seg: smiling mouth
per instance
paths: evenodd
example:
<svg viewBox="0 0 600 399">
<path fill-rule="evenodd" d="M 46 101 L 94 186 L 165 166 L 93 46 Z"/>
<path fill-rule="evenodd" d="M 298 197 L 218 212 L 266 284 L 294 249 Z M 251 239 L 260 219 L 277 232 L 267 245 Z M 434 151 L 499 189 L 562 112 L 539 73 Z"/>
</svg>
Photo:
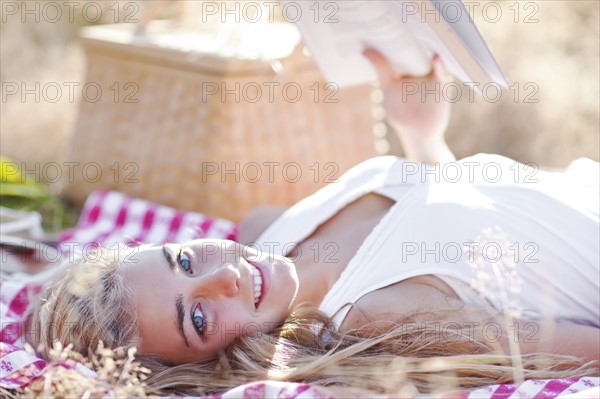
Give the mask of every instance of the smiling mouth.
<svg viewBox="0 0 600 399">
<path fill-rule="evenodd" d="M 254 302 L 255 308 L 258 308 L 262 298 L 263 288 L 263 280 L 262 275 L 259 269 L 253 264 L 249 262 L 250 264 L 253 275 L 253 282 Z"/>
</svg>

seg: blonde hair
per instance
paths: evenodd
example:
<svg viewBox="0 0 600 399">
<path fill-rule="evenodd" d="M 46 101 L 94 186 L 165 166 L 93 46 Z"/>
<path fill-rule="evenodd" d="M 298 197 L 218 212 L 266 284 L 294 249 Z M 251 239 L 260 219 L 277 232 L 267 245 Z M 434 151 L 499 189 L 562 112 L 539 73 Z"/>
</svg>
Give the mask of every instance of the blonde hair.
<svg viewBox="0 0 600 399">
<path fill-rule="evenodd" d="M 60 266 L 60 271 L 42 294 L 40 300 L 34 308 L 31 321 L 34 335 L 28 337 L 46 359 L 55 342 L 60 342 L 64 344 L 72 343 L 74 350 L 86 356 L 94 351 L 100 341 L 110 348 L 133 346 L 138 338 L 136 311 L 132 304 L 132 293 L 126 284 L 113 251 L 100 247 L 93 253 L 77 258 L 74 262 Z"/>
<path fill-rule="evenodd" d="M 264 379 L 282 381 L 303 382 L 327 388 L 342 388 L 341 393 L 353 397 L 365 397 L 372 393 L 403 396 L 420 392 L 442 392 L 452 389 L 464 389 L 499 383 L 515 382 L 515 364 L 519 364 L 520 371 L 524 379 L 545 378 L 564 378 L 573 376 L 596 375 L 589 365 L 575 357 L 550 354 L 536 354 L 517 357 L 495 353 L 491 345 L 463 334 L 460 330 L 444 332 L 452 338 L 448 341 L 441 340 L 436 323 L 420 323 L 417 328 L 405 328 L 413 319 L 387 323 L 383 326 L 373 323 L 345 333 L 339 332 L 326 315 L 315 309 L 300 308 L 290 315 L 281 327 L 271 334 L 262 334 L 256 337 L 240 337 L 217 359 L 171 367 L 153 359 L 144 359 L 143 364 L 154 372 L 147 382 L 147 393 L 161 395 L 207 395 L 219 393 L 243 384 Z M 316 332 L 314 326 L 320 326 Z"/>
<path fill-rule="evenodd" d="M 411 323 L 415 318 L 391 321 L 383 324 L 374 322 L 345 333 L 338 331 L 326 315 L 313 308 L 302 307 L 295 310 L 282 325 L 272 333 L 238 337 L 227 349 L 212 360 L 175 366 L 141 354 L 136 359 L 153 372 L 146 381 L 146 393 L 160 395 L 202 395 L 217 394 L 245 383 L 264 379 L 310 383 L 327 388 L 337 387 L 354 396 L 364 396 L 370 393 L 401 394 L 473 387 L 496 383 L 506 383 L 515 381 L 515 363 L 524 378 L 562 378 L 572 376 L 592 375 L 596 372 L 579 358 L 549 354 L 514 356 L 497 354 L 492 346 L 479 336 L 466 336 L 459 330 L 446 329 L 453 339 L 442 341 L 434 323 L 420 323 L 416 329 Z M 74 345 L 73 349 L 86 356 L 92 353 L 100 341 L 111 348 L 135 346 L 138 337 L 136 315 L 131 292 L 124 282 L 117 259 L 109 259 L 109 253 L 100 249 L 95 262 L 91 263 L 81 259 L 68 266 L 46 291 L 33 313 L 33 321 L 42 349 L 41 354 L 46 356 L 54 341 Z M 448 310 L 438 310 L 439 319 L 448 320 Z"/>
</svg>

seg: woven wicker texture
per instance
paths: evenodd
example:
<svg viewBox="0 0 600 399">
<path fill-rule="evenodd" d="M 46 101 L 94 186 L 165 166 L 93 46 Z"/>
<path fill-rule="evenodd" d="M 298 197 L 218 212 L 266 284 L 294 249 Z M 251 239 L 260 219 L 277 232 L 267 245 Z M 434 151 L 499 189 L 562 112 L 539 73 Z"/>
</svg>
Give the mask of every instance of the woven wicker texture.
<svg viewBox="0 0 600 399">
<path fill-rule="evenodd" d="M 88 63 L 86 80 L 90 99 L 96 98 L 94 86 L 103 90 L 97 102 L 82 100 L 72 142 L 70 161 L 79 162 L 84 171 L 67 188 L 65 194 L 80 204 L 92 190 L 110 189 L 184 210 L 194 211 L 238 221 L 252 208 L 262 205 L 290 205 L 327 184 L 353 165 L 374 155 L 372 128 L 374 121 L 371 110 L 370 85 L 335 91 L 328 87 L 311 59 L 298 51 L 283 61 L 284 73 L 277 76 L 268 63 L 236 61 L 219 62 L 189 57 L 183 52 L 113 42 L 109 39 L 83 39 Z M 229 90 L 223 98 L 223 89 Z"/>
</svg>

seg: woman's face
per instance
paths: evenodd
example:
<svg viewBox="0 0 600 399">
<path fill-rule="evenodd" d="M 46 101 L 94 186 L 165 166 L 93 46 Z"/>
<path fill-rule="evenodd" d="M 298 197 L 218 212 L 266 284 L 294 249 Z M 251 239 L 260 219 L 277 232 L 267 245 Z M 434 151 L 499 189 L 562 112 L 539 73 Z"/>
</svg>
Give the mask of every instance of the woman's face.
<svg viewBox="0 0 600 399">
<path fill-rule="evenodd" d="M 293 264 L 286 258 L 260 253 L 251 248 L 227 240 L 197 240 L 182 244 L 167 244 L 163 246 L 141 246 L 137 252 L 121 260 L 125 281 L 133 290 L 138 319 L 140 338 L 137 346 L 140 353 L 178 364 L 207 359 L 213 357 L 240 335 L 250 335 L 260 332 L 268 333 L 282 323 L 289 314 L 298 289 L 298 278 Z"/>
</svg>

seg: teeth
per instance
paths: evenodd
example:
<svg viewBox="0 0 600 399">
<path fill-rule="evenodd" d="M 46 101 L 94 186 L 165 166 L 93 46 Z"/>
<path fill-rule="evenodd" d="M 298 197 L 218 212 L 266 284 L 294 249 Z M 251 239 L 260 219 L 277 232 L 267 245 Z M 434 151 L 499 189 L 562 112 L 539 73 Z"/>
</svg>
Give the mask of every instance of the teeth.
<svg viewBox="0 0 600 399">
<path fill-rule="evenodd" d="M 259 271 L 255 266 L 251 265 L 252 273 L 253 271 L 254 285 L 254 296 L 255 304 L 257 303 L 260 297 L 262 290 L 262 278 Z"/>
</svg>

